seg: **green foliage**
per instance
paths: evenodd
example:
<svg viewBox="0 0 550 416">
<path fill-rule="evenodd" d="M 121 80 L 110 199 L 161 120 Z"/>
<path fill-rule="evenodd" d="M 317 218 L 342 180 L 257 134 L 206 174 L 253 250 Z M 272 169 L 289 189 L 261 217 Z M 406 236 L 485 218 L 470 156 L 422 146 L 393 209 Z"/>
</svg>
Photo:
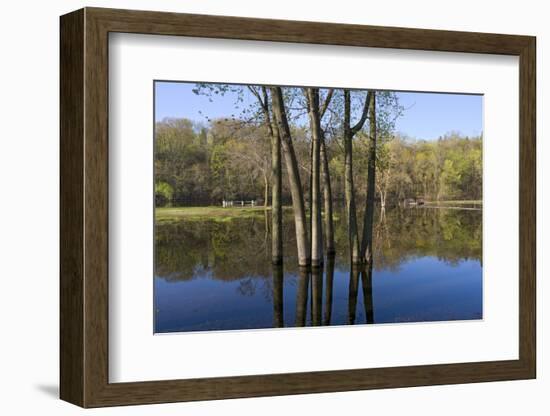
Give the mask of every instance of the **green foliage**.
<svg viewBox="0 0 550 416">
<path fill-rule="evenodd" d="M 157 206 L 163 206 L 172 201 L 173 196 L 174 192 L 172 186 L 165 182 L 157 182 L 155 185 L 155 200 Z"/>
<path fill-rule="evenodd" d="M 482 142 L 481 137 L 464 137 L 454 132 L 435 141 L 413 141 L 405 138 L 397 137 L 383 144 L 378 152 L 377 167 L 377 190 L 379 194 L 384 195 L 390 200 L 419 197 L 429 200 L 461 199 L 468 200 L 478 200 L 482 198 Z"/>
<path fill-rule="evenodd" d="M 269 140 L 263 127 L 234 120 L 215 120 L 210 122 L 208 127 L 185 119 L 166 119 L 156 124 L 155 137 L 155 179 L 157 183 L 167 183 L 173 191 L 173 199 L 177 205 L 202 205 L 219 204 L 222 199 L 258 199 L 264 195 L 263 187 L 270 174 Z"/>
</svg>

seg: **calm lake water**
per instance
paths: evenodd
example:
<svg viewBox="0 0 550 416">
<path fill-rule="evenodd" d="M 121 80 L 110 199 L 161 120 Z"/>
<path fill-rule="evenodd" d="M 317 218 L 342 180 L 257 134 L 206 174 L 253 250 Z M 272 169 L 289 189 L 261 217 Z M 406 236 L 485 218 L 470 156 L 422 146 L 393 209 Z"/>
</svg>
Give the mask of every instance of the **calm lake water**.
<svg viewBox="0 0 550 416">
<path fill-rule="evenodd" d="M 290 212 L 285 215 L 284 230 L 285 263 L 283 267 L 273 267 L 270 262 L 269 213 L 260 212 L 252 218 L 203 220 L 185 220 L 172 223 L 158 223 L 156 227 L 156 270 L 154 284 L 156 333 L 188 331 L 223 330 L 281 327 L 461 320 L 482 319 L 482 211 L 449 209 L 395 208 L 375 215 L 374 242 L 375 246 L 373 266 L 362 270 L 350 267 L 345 226 L 342 214 L 335 221 L 337 253 L 334 258 L 327 259 L 322 270 L 306 271 L 297 267 L 293 222 Z"/>
</svg>

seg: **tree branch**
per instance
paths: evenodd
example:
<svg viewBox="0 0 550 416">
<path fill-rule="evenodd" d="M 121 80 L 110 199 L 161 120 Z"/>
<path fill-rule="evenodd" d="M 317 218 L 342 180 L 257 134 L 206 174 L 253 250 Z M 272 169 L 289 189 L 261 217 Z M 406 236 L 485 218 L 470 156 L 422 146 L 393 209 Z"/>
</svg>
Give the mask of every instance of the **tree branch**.
<svg viewBox="0 0 550 416">
<path fill-rule="evenodd" d="M 257 99 L 264 112 L 267 112 L 268 110 L 268 109 L 266 105 L 268 103 L 265 103 L 257 90 L 251 86 L 247 86 L 247 87 Z"/>
<path fill-rule="evenodd" d="M 367 94 L 364 105 L 362 114 L 360 119 L 355 126 L 351 127 L 351 129 L 352 135 L 356 134 L 359 130 L 361 130 L 364 124 L 368 117 L 368 112 L 372 98 L 372 95 L 370 91 Z"/>
<path fill-rule="evenodd" d="M 323 117 L 329 105 L 333 95 L 334 91 L 334 89 L 329 89 L 325 100 L 320 109 L 320 118 L 324 118 Z"/>
</svg>

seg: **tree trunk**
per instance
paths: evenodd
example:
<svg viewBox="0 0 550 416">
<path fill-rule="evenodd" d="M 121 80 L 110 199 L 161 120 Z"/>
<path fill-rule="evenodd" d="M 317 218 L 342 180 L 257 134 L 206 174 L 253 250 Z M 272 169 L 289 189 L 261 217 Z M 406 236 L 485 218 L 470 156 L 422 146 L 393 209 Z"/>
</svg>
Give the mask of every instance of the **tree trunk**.
<svg viewBox="0 0 550 416">
<path fill-rule="evenodd" d="M 332 197 L 332 193 L 329 168 L 328 159 L 324 134 L 321 138 L 321 145 L 320 149 L 322 166 L 323 188 L 324 207 L 325 217 L 325 240 L 327 256 L 335 254 L 334 231 Z"/>
<path fill-rule="evenodd" d="M 367 181 L 367 185 L 366 206 L 364 216 L 364 222 L 362 243 L 361 247 L 362 261 L 369 264 L 372 260 L 373 225 L 375 192 L 375 172 L 377 139 L 376 122 L 376 96 L 374 91 L 371 92 L 372 97 L 369 112 L 369 142 L 370 140 L 367 172 L 368 176 Z"/>
<path fill-rule="evenodd" d="M 271 144 L 272 194 L 272 208 L 271 212 L 272 216 L 272 264 L 282 264 L 283 260 L 283 255 L 282 206 L 281 196 L 282 182 L 281 151 L 281 141 L 279 131 L 275 122 L 273 122 L 272 132 L 273 131 Z"/>
<path fill-rule="evenodd" d="M 350 126 L 351 112 L 351 99 L 349 90 L 344 90 L 344 154 L 345 158 L 344 179 L 345 200 L 346 210 L 346 215 L 348 223 L 348 229 L 350 248 L 351 262 L 355 264 L 360 262 L 359 247 L 355 198 L 353 178 L 352 145 L 353 134 Z"/>
<path fill-rule="evenodd" d="M 267 174 L 264 173 L 264 208 L 267 208 L 269 204 L 269 198 L 268 194 L 269 192 L 269 183 L 268 179 Z"/>
<path fill-rule="evenodd" d="M 310 144 L 309 163 L 309 168 L 310 166 L 309 172 L 308 191 L 306 207 L 306 210 L 309 211 L 309 221 L 308 226 L 309 234 L 310 238 L 312 234 L 312 224 L 313 216 L 311 215 L 312 203 L 313 175 L 312 166 L 313 168 L 313 141 L 312 139 Z M 312 249 L 310 240 L 309 251 L 309 255 L 311 259 L 311 251 Z"/>
<path fill-rule="evenodd" d="M 353 173 L 352 154 L 353 148 L 352 141 L 355 134 L 361 130 L 368 116 L 368 111 L 372 97 L 370 91 L 366 96 L 361 117 L 359 121 L 353 126 L 351 126 L 351 98 L 349 90 L 344 89 L 344 143 L 345 165 L 344 177 L 345 183 L 346 213 L 348 221 L 348 228 L 350 244 L 350 255 L 352 264 L 357 264 L 361 263 L 361 258 L 359 244 L 354 185 L 353 180 Z"/>
<path fill-rule="evenodd" d="M 272 210 L 271 214 L 272 222 L 272 241 L 271 245 L 272 259 L 272 264 L 282 264 L 283 258 L 282 227 L 282 205 L 281 198 L 282 180 L 281 157 L 281 140 L 278 127 L 276 122 L 270 114 L 268 95 L 266 87 L 261 87 L 262 95 L 258 93 L 257 97 L 263 112 L 267 129 L 271 139 L 271 167 L 272 189 Z M 266 191 L 265 196 L 267 205 L 268 184 L 266 184 Z"/>
<path fill-rule="evenodd" d="M 314 88 L 307 88 L 306 90 L 312 140 L 311 171 L 311 262 L 313 267 L 318 267 L 323 263 L 322 236 L 321 196 L 320 187 L 320 159 L 321 131 L 319 107 L 319 90 Z"/>
<path fill-rule="evenodd" d="M 268 240 L 270 232 L 270 227 L 269 222 L 268 213 L 267 209 L 264 209 L 264 244 L 266 252 L 266 257 L 269 256 L 269 249 L 271 249 L 268 244 Z"/>
<path fill-rule="evenodd" d="M 307 226 L 304 204 L 303 191 L 301 184 L 297 160 L 295 154 L 283 100 L 282 92 L 280 87 L 270 87 L 272 98 L 272 104 L 274 116 L 276 120 L 286 164 L 287 168 L 293 206 L 296 234 L 298 257 L 298 262 L 300 266 L 308 266 L 310 262 Z"/>
</svg>

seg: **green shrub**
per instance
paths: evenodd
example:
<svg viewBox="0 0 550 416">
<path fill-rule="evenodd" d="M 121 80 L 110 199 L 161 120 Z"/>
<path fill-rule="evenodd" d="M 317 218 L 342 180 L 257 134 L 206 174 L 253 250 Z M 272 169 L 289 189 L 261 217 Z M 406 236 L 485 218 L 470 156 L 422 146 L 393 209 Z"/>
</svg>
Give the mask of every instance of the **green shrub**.
<svg viewBox="0 0 550 416">
<path fill-rule="evenodd" d="M 170 202 L 171 202 L 173 197 L 174 191 L 171 185 L 165 182 L 157 182 L 155 185 L 155 202 L 156 206 L 164 206 Z"/>
</svg>

